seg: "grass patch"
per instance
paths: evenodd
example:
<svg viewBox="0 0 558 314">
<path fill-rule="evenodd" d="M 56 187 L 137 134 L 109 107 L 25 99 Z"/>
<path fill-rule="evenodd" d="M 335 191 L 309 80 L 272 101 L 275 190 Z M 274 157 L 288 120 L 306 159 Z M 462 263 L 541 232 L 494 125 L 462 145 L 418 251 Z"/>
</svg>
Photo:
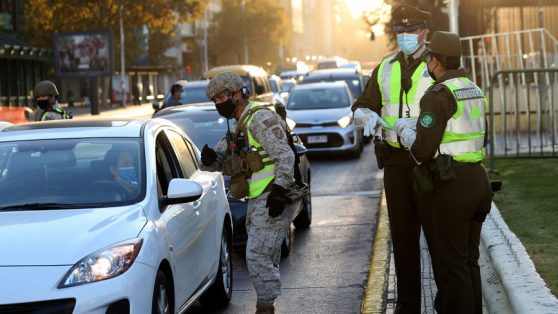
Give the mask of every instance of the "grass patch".
<svg viewBox="0 0 558 314">
<path fill-rule="evenodd" d="M 558 159 L 498 159 L 495 164 L 499 174 L 490 174 L 491 180 L 499 180 L 503 182 L 503 188 L 501 192 L 496 194 L 494 200 L 508 226 L 519 238 L 526 248 L 538 271 L 554 295 L 558 295 L 558 243 L 558 229 L 556 225 L 558 221 Z"/>
</svg>

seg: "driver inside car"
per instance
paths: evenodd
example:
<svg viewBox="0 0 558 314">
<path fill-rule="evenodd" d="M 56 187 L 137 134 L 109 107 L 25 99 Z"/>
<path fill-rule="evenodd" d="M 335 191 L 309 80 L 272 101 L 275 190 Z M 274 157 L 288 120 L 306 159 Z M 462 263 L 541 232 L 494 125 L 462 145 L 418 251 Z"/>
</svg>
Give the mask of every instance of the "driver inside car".
<svg viewBox="0 0 558 314">
<path fill-rule="evenodd" d="M 108 162 L 109 167 L 109 171 L 113 178 L 116 183 L 126 191 L 128 195 L 132 195 L 136 193 L 138 189 L 138 178 L 135 165 L 135 161 L 133 156 L 130 152 L 124 151 L 109 151 L 104 159 Z"/>
</svg>

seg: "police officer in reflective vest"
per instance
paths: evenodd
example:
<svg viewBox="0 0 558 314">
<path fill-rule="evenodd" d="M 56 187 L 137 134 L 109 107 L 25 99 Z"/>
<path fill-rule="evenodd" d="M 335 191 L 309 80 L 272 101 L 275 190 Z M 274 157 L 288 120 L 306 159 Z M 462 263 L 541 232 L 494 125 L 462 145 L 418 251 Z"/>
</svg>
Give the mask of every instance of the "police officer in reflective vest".
<svg viewBox="0 0 558 314">
<path fill-rule="evenodd" d="M 45 80 L 38 83 L 34 88 L 34 96 L 38 107 L 42 110 L 35 118 L 36 121 L 57 120 L 67 119 L 71 119 L 71 117 L 66 111 L 62 109 L 57 101 L 59 94 L 57 89 L 55 85 L 52 81 Z"/>
<path fill-rule="evenodd" d="M 372 136 L 378 126 L 383 125 L 383 141 L 375 140 L 375 151 L 379 166 L 384 168 L 384 188 L 387 202 L 397 281 L 397 302 L 396 313 L 421 313 L 421 303 L 420 230 L 423 226 L 431 256 L 435 254 L 431 235 L 429 222 L 426 218 L 430 209 L 427 198 L 421 196 L 413 189 L 412 172 L 415 163 L 408 151 L 404 149 L 393 127 L 395 121 L 402 118 L 410 126 L 414 125 L 419 114 L 419 101 L 426 90 L 432 85 L 433 81 L 429 75 L 423 55 L 426 49 L 425 42 L 428 33 L 427 22 L 430 14 L 407 5 L 402 5 L 392 10 L 392 18 L 400 50 L 384 58 L 374 70 L 363 93 L 352 106 L 356 123 L 364 128 L 364 136 Z"/>
<path fill-rule="evenodd" d="M 436 82 L 421 99 L 420 104 L 421 110 L 416 127 L 416 132 L 411 128 L 401 127 L 397 130 L 404 145 L 409 148 L 419 162 L 432 183 L 425 185 L 431 189 L 432 210 L 434 222 L 435 243 L 437 247 L 437 283 L 440 294 L 439 313 L 482 313 L 482 301 L 480 271 L 478 263 L 481 226 L 491 207 L 492 191 L 485 169 L 481 163 L 484 156 L 484 148 L 486 144 L 486 120 L 485 113 L 487 102 L 482 90 L 468 78 L 465 71 L 460 68 L 461 46 L 460 38 L 457 34 L 448 32 L 437 32 L 433 35 L 426 59 L 429 71 Z"/>
<path fill-rule="evenodd" d="M 222 170 L 223 174 L 231 176 L 230 189 L 232 195 L 237 198 L 248 198 L 246 225 L 248 236 L 246 251 L 247 266 L 257 294 L 256 313 L 274 313 L 274 302 L 281 292 L 279 268 L 281 245 L 291 223 L 295 208 L 300 205 L 300 201 L 289 202 L 288 193 L 295 184 L 293 177 L 293 168 L 295 161 L 295 155 L 288 142 L 285 123 L 278 114 L 259 103 L 249 101 L 250 94 L 242 78 L 232 72 L 225 72 L 211 79 L 206 90 L 207 95 L 214 103 L 219 114 L 228 119 L 236 119 L 237 123 L 232 134 L 225 137 L 212 149 L 206 146 L 202 148 L 201 159 L 205 170 Z"/>
</svg>

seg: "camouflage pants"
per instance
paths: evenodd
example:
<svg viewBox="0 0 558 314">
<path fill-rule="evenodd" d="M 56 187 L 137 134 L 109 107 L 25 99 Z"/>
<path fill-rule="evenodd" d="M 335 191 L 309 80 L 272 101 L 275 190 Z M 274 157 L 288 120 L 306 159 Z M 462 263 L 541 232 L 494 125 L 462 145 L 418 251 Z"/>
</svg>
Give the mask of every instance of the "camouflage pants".
<svg viewBox="0 0 558 314">
<path fill-rule="evenodd" d="M 249 201 L 248 206 L 246 220 L 246 229 L 248 234 L 248 238 L 246 250 L 246 258 L 247 266 L 255 288 L 257 296 L 257 303 L 262 304 L 266 304 L 273 303 L 276 298 L 281 294 L 281 286 L 279 270 L 279 265 L 281 254 L 281 245 L 291 223 L 294 210 L 301 203 L 288 204 L 282 214 L 275 218 L 269 217 L 266 204 L 269 191 L 258 197 Z"/>
</svg>

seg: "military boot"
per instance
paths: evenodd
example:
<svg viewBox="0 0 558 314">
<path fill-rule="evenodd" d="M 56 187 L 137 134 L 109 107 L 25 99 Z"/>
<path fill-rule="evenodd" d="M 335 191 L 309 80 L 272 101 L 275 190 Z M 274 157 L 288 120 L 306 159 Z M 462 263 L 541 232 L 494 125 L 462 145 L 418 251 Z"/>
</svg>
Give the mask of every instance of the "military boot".
<svg viewBox="0 0 558 314">
<path fill-rule="evenodd" d="M 256 304 L 256 314 L 274 314 L 274 305 L 272 304 Z"/>
</svg>

